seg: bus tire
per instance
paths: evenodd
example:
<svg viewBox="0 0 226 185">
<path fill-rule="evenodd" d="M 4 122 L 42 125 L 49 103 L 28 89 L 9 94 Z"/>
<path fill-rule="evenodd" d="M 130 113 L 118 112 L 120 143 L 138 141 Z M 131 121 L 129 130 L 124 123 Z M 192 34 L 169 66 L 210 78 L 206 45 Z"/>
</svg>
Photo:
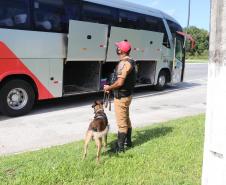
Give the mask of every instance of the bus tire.
<svg viewBox="0 0 226 185">
<path fill-rule="evenodd" d="M 4 84 L 0 90 L 0 110 L 3 114 L 11 117 L 15 117 L 24 115 L 28 113 L 32 108 L 34 104 L 35 100 L 35 93 L 33 88 L 30 83 L 24 80 L 16 79 L 8 82 Z"/>
<path fill-rule="evenodd" d="M 165 71 L 160 71 L 160 72 L 158 76 L 158 80 L 156 85 L 154 86 L 155 90 L 160 91 L 164 90 L 166 88 L 167 80 L 167 75 Z"/>
</svg>

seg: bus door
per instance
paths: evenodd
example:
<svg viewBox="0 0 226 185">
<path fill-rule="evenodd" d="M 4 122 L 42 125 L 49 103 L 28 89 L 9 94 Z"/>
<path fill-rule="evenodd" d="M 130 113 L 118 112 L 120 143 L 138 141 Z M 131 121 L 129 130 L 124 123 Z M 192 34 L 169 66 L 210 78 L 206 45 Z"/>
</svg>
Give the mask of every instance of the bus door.
<svg viewBox="0 0 226 185">
<path fill-rule="evenodd" d="M 69 27 L 68 46 L 67 61 L 105 61 L 106 57 L 107 40 L 108 34 L 108 26 L 103 24 L 99 24 L 86 22 L 71 20 L 70 21 Z"/>
<path fill-rule="evenodd" d="M 173 70 L 172 75 L 173 75 L 172 79 L 173 83 L 181 82 L 182 80 L 184 65 L 184 57 L 185 55 L 183 47 L 184 40 L 178 37 L 177 36 L 174 40 L 174 55 L 173 66 Z"/>
</svg>

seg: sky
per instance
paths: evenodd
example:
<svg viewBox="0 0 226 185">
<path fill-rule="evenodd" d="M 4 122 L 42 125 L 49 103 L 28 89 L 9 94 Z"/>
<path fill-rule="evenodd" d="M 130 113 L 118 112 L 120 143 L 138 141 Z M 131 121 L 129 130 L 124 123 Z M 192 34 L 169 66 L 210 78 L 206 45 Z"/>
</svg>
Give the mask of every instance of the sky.
<svg viewBox="0 0 226 185">
<path fill-rule="evenodd" d="M 152 7 L 153 8 L 161 10 L 175 18 L 182 26 L 182 27 L 186 27 L 187 26 L 188 14 L 188 4 L 189 0 L 127 0 L 127 1 Z M 195 26 L 209 31 L 210 7 L 210 0 L 191 0 L 191 11 L 190 26 Z"/>
</svg>

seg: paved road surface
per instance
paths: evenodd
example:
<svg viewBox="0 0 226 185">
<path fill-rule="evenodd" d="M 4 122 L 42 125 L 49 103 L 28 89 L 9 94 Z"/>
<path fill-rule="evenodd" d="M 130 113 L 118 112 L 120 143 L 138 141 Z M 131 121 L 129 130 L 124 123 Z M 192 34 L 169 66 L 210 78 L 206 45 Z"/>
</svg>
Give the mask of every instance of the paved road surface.
<svg viewBox="0 0 226 185">
<path fill-rule="evenodd" d="M 24 152 L 25 151 L 35 150 L 46 147 L 63 144 L 77 140 L 82 139 L 89 124 L 93 116 L 93 110 L 91 109 L 91 105 L 94 100 L 99 98 L 102 96 L 95 94 L 90 95 L 85 95 L 56 100 L 42 102 L 37 105 L 32 112 L 32 113 L 26 116 L 17 118 L 9 118 L 5 117 L 0 114 L 0 155 Z M 185 75 L 185 82 L 168 88 L 162 92 L 156 92 L 149 88 L 138 90 L 135 94 L 131 109 L 131 116 L 134 127 L 140 127 L 185 116 L 200 114 L 205 112 L 206 98 L 207 68 L 207 64 L 187 64 Z M 106 111 L 111 125 L 111 131 L 116 133 L 116 129 L 113 109 L 112 112 Z"/>
</svg>

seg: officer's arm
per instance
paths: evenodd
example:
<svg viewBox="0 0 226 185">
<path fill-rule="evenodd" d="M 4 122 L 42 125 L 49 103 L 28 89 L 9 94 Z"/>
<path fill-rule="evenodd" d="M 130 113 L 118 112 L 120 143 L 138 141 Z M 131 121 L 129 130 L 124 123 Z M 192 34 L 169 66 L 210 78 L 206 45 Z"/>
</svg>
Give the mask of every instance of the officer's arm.
<svg viewBox="0 0 226 185">
<path fill-rule="evenodd" d="M 118 89 L 124 85 L 125 81 L 125 79 L 123 78 L 118 78 L 116 82 L 112 84 L 109 88 L 109 91 L 113 91 L 112 90 Z"/>
</svg>

